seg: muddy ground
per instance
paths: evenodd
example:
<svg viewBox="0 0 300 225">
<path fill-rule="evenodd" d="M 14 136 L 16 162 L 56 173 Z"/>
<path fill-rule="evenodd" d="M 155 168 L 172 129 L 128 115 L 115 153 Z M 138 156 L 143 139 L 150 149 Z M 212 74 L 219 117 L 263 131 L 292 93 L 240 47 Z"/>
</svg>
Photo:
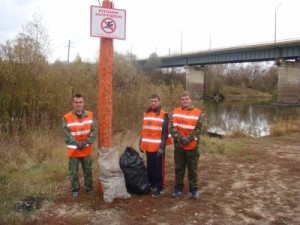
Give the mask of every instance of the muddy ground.
<svg viewBox="0 0 300 225">
<path fill-rule="evenodd" d="M 246 150 L 229 157 L 218 155 L 202 154 L 199 163 L 199 184 L 201 195 L 199 200 L 190 199 L 185 188 L 184 195 L 179 199 L 173 199 L 169 197 L 173 191 L 174 175 L 173 156 L 168 157 L 166 161 L 166 188 L 163 196 L 157 198 L 150 195 L 134 195 L 129 199 L 117 199 L 110 203 L 105 203 L 101 194 L 95 190 L 93 195 L 88 195 L 80 192 L 80 196 L 77 200 L 73 200 L 69 192 L 69 182 L 62 184 L 62 193 L 54 202 L 42 201 L 40 209 L 31 214 L 25 224 L 45 224 L 49 225 L 66 224 L 97 224 L 128 225 L 155 224 L 166 225 L 170 224 L 233 225 L 249 224 L 272 225 L 300 225 L 300 136 L 269 138 L 265 141 L 261 140 L 245 143 Z"/>
</svg>

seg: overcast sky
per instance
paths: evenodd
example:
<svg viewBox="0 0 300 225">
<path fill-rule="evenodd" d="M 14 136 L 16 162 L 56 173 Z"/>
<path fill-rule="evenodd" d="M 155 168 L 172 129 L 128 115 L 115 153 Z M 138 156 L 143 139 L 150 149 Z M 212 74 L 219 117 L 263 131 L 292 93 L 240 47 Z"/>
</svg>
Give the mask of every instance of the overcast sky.
<svg viewBox="0 0 300 225">
<path fill-rule="evenodd" d="M 277 41 L 285 39 L 300 39 L 299 13 L 300 5 L 300 0 L 186 0 L 182 1 L 166 0 L 113 0 L 115 9 L 121 9 L 126 10 L 126 40 L 114 40 L 114 50 L 120 53 L 132 52 L 139 58 L 146 58 L 155 51 L 159 55 L 165 55 L 184 52 L 198 51 L 226 47 L 275 41 L 275 11 L 276 13 L 276 37 Z M 93 61 L 97 58 L 100 45 L 100 38 L 90 37 L 90 5 L 100 6 L 98 0 L 0 0 L 0 43 L 4 44 L 6 40 L 15 38 L 20 31 L 22 25 L 31 20 L 34 13 L 41 13 L 51 41 L 53 53 L 49 58 L 52 62 L 57 59 L 67 60 L 68 52 L 68 43 L 71 39 L 70 58 L 72 62 L 78 53 L 84 61 Z"/>
</svg>

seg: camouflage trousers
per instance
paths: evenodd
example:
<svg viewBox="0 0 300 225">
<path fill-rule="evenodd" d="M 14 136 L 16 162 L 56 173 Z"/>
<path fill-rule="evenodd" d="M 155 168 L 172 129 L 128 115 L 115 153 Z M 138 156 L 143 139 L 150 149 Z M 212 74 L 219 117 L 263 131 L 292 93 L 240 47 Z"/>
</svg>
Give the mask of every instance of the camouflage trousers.
<svg viewBox="0 0 300 225">
<path fill-rule="evenodd" d="M 183 184 L 186 168 L 187 168 L 188 174 L 189 187 L 189 191 L 196 190 L 198 190 L 198 162 L 200 155 L 198 148 L 196 148 L 193 150 L 185 150 L 175 145 L 174 155 L 175 165 L 175 188 L 176 190 L 180 190 L 182 191 L 184 186 L 184 182 Z"/>
<path fill-rule="evenodd" d="M 84 178 L 84 190 L 87 192 L 92 190 L 92 169 L 91 156 L 88 156 L 84 157 L 80 157 L 76 158 L 70 157 L 69 160 L 69 172 L 71 183 L 71 190 L 72 192 L 79 191 L 80 187 L 79 177 L 78 176 L 79 164 L 81 164 L 83 172 Z"/>
</svg>

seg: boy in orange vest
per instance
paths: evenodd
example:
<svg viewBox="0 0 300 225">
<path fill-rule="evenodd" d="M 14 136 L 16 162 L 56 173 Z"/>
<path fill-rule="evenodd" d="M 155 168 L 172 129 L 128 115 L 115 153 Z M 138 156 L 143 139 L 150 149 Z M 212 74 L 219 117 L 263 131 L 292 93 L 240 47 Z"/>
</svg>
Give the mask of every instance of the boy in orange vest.
<svg viewBox="0 0 300 225">
<path fill-rule="evenodd" d="M 154 198 L 163 194 L 165 174 L 165 151 L 166 145 L 172 144 L 168 126 L 169 122 L 169 118 L 167 113 L 161 109 L 161 103 L 159 95 L 155 94 L 150 96 L 150 106 L 143 114 L 143 125 L 141 134 L 140 145 L 140 152 L 146 152 L 147 164 L 147 172 L 148 180 L 152 190 Z"/>
<path fill-rule="evenodd" d="M 188 92 L 184 92 L 181 96 L 181 106 L 173 110 L 171 125 L 170 129 L 172 136 L 174 139 L 174 149 L 175 171 L 175 190 L 173 194 L 172 193 L 172 198 L 177 198 L 181 196 L 183 190 L 183 186 L 184 175 L 187 167 L 188 173 L 189 189 L 192 199 L 199 199 L 198 186 L 198 179 L 197 175 L 198 171 L 198 161 L 200 154 L 199 150 L 200 140 L 200 135 L 202 127 L 202 111 L 192 106 L 191 94 Z"/>
<path fill-rule="evenodd" d="M 92 112 L 84 110 L 84 100 L 82 94 L 75 94 L 73 97 L 73 110 L 69 112 L 63 116 L 63 129 L 64 139 L 67 146 L 68 155 L 69 159 L 69 171 L 71 182 L 71 189 L 73 198 L 78 198 L 80 185 L 78 175 L 79 163 L 81 163 L 83 171 L 84 177 L 84 188 L 86 193 L 91 193 L 92 189 L 92 170 L 91 159 L 92 145 L 96 138 L 96 124 Z"/>
</svg>

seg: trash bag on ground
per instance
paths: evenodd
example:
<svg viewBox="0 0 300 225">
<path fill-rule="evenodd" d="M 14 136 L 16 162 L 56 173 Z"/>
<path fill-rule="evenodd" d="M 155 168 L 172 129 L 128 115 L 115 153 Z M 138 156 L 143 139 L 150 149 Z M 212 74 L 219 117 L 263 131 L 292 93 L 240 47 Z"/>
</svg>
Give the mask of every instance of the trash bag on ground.
<svg viewBox="0 0 300 225">
<path fill-rule="evenodd" d="M 138 194 L 146 194 L 150 193 L 151 189 L 148 180 L 146 168 L 143 159 L 142 159 L 137 151 L 131 147 L 127 147 L 122 155 L 121 154 L 120 161 L 120 166 L 124 174 L 126 185 L 128 192 Z"/>
<path fill-rule="evenodd" d="M 117 148 L 109 149 L 101 148 L 99 151 L 98 166 L 99 164 L 99 180 L 102 186 L 103 196 L 104 201 L 109 203 L 114 201 L 113 200 L 117 198 L 121 198 L 126 199 L 132 196 L 127 192 L 124 175 L 120 167 L 119 162 L 119 152 Z"/>
</svg>

